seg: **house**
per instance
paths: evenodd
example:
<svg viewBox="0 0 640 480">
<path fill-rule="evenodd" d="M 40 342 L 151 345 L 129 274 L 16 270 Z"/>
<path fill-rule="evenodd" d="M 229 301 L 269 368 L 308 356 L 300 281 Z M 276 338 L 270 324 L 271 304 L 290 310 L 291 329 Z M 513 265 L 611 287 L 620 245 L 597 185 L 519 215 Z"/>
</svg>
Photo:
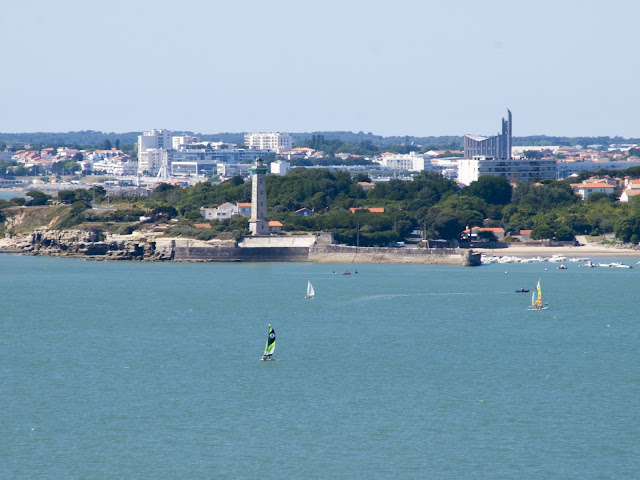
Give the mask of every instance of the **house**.
<svg viewBox="0 0 640 480">
<path fill-rule="evenodd" d="M 228 219 L 235 215 L 239 214 L 238 210 L 238 206 L 228 202 L 223 204 L 216 208 L 209 208 L 201 207 L 200 212 L 204 219 L 209 220 L 221 220 Z"/>
<path fill-rule="evenodd" d="M 532 230 L 520 230 L 518 236 L 522 242 L 526 242 L 531 240 L 531 234 Z"/>
<path fill-rule="evenodd" d="M 237 204 L 237 208 L 238 214 L 248 218 L 250 218 L 251 214 L 251 202 L 240 202 Z"/>
<path fill-rule="evenodd" d="M 627 203 L 632 201 L 633 197 L 638 196 L 640 195 L 640 188 L 629 188 L 625 190 L 624 190 L 621 195 L 619 199 L 620 202 L 625 202 Z"/>
<path fill-rule="evenodd" d="M 305 207 L 295 211 L 294 213 L 297 215 L 308 216 L 309 216 L 313 215 L 313 211 Z"/>
<path fill-rule="evenodd" d="M 375 184 L 370 182 L 357 182 L 357 183 L 365 192 L 375 187 Z"/>
<path fill-rule="evenodd" d="M 613 194 L 616 187 L 603 182 L 599 182 L 597 183 L 591 183 L 571 184 L 572 187 L 575 193 L 581 196 L 583 200 L 586 200 L 590 194 L 596 193 Z"/>
<path fill-rule="evenodd" d="M 269 223 L 269 232 L 272 233 L 281 233 L 281 232 L 283 225 L 281 222 L 274 220 L 270 220 Z"/>
<path fill-rule="evenodd" d="M 627 190 L 628 189 L 640 189 L 640 180 L 635 180 L 626 178 L 624 184 Z"/>
<path fill-rule="evenodd" d="M 478 234 L 481 232 L 486 231 L 493 233 L 496 237 L 498 241 L 503 241 L 505 232 L 503 228 L 499 227 L 473 227 L 465 229 L 462 233 L 462 235 L 469 239 L 473 240 L 478 238 Z"/>
</svg>

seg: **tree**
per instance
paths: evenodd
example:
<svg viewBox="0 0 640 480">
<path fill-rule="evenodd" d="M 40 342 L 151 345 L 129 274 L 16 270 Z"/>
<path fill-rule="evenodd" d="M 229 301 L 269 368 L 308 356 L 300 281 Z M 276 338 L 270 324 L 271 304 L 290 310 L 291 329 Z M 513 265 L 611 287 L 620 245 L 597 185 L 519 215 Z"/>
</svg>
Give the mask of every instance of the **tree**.
<svg viewBox="0 0 640 480">
<path fill-rule="evenodd" d="M 550 239 L 554 237 L 554 232 L 552 228 L 545 224 L 536 225 L 532 230 L 530 237 L 535 240 L 542 239 Z"/>
<path fill-rule="evenodd" d="M 544 156 L 542 152 L 538 150 L 525 150 L 524 152 L 525 158 L 530 159 L 540 159 Z"/>
<path fill-rule="evenodd" d="M 477 238 L 487 242 L 494 242 L 498 241 L 498 239 L 494 233 L 490 231 L 486 230 L 482 230 L 478 232 L 477 237 Z"/>
<path fill-rule="evenodd" d="M 45 205 L 52 197 L 41 191 L 37 190 L 31 190 L 26 193 L 32 199 L 29 201 L 29 205 Z"/>
<path fill-rule="evenodd" d="M 565 225 L 560 225 L 555 231 L 555 239 L 559 241 L 571 241 L 575 239 L 575 233 L 572 229 Z"/>
<path fill-rule="evenodd" d="M 462 190 L 463 195 L 470 195 L 478 197 L 484 200 L 489 204 L 498 205 L 506 205 L 511 202 L 512 192 L 512 188 L 509 182 L 506 178 L 492 175 L 481 175 L 478 180 L 473 182 L 467 187 Z"/>
<path fill-rule="evenodd" d="M 57 175 L 67 175 L 81 169 L 80 165 L 73 160 L 65 160 L 63 161 L 55 162 L 51 167 L 51 172 Z"/>
</svg>

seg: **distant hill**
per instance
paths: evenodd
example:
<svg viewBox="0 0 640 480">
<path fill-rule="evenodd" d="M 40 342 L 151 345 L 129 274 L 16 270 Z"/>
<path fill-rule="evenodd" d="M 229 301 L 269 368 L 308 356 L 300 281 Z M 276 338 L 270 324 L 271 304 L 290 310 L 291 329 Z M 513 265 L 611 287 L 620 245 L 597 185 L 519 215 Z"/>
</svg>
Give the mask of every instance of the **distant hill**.
<svg viewBox="0 0 640 480">
<path fill-rule="evenodd" d="M 88 130 L 61 132 L 0 133 L 0 141 L 10 145 L 17 143 L 26 144 L 41 144 L 45 146 L 67 146 L 92 147 L 109 140 L 113 146 L 118 140 L 120 145 L 132 145 L 137 142 L 137 138 L 142 132 L 113 133 Z M 374 134 L 370 132 L 326 131 L 324 132 L 313 132 L 291 133 L 295 144 L 299 145 L 309 140 L 314 135 L 322 135 L 326 141 L 339 140 L 345 144 L 354 145 L 360 142 L 370 142 L 375 145 L 381 147 L 393 145 L 417 145 L 440 149 L 461 150 L 463 146 L 463 136 L 428 136 L 424 137 L 406 136 L 392 136 L 386 137 Z M 533 146 L 558 145 L 562 146 L 587 145 L 636 144 L 640 144 L 640 138 L 604 137 L 565 137 L 538 135 L 537 136 L 513 137 L 513 146 L 529 145 Z M 245 132 L 197 133 L 186 131 L 175 131 L 175 135 L 194 135 L 204 140 L 243 144 Z"/>
</svg>

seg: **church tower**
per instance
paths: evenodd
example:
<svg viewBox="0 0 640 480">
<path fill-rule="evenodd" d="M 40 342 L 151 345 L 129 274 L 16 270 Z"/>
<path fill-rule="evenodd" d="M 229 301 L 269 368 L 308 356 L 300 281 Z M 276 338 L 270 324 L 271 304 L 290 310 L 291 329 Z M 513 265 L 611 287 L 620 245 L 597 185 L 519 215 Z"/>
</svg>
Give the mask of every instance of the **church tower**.
<svg viewBox="0 0 640 480">
<path fill-rule="evenodd" d="M 263 164 L 263 160 L 259 157 L 251 168 L 252 178 L 252 194 L 251 217 L 249 221 L 251 231 L 253 235 L 269 235 L 269 226 L 267 214 L 267 203 L 266 180 L 267 167 Z"/>
</svg>

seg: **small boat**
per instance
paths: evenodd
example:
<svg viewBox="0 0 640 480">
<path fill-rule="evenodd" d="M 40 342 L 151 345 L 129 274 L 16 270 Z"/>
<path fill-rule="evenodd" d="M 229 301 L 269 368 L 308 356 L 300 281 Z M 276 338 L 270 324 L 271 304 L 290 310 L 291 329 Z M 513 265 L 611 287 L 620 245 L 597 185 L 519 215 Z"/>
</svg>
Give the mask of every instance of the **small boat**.
<svg viewBox="0 0 640 480">
<path fill-rule="evenodd" d="M 527 293 L 531 291 L 529 289 L 521 288 L 517 290 L 514 292 L 519 293 Z"/>
<path fill-rule="evenodd" d="M 633 268 L 632 266 L 617 262 L 611 264 L 612 267 L 617 268 L 629 269 Z"/>
<path fill-rule="evenodd" d="M 314 287 L 312 285 L 310 281 L 308 281 L 306 299 L 312 299 L 315 295 Z"/>
<path fill-rule="evenodd" d="M 562 270 L 566 270 L 567 268 L 567 266 L 563 264 L 562 264 L 558 266 L 557 269 Z"/>
<path fill-rule="evenodd" d="M 263 361 L 276 361 L 272 357 L 275 349 L 276 337 L 274 330 L 269 323 L 268 328 L 268 336 L 265 348 L 264 353 L 261 359 Z"/>
<path fill-rule="evenodd" d="M 352 275 L 350 274 L 352 273 L 347 270 L 345 270 L 345 271 L 340 274 L 343 275 Z"/>
<path fill-rule="evenodd" d="M 539 278 L 536 288 L 532 293 L 531 310 L 542 310 L 548 308 L 543 304 L 540 280 Z"/>
</svg>

